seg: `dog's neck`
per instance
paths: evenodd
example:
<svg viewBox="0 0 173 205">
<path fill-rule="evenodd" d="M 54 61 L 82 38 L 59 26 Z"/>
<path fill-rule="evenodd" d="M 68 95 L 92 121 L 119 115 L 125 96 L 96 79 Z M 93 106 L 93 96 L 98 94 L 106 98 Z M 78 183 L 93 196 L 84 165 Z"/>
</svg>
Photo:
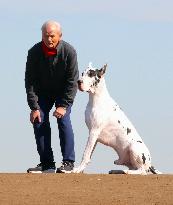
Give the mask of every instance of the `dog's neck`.
<svg viewBox="0 0 173 205">
<path fill-rule="evenodd" d="M 91 103 L 95 103 L 100 102 L 99 98 L 101 98 L 102 100 L 100 101 L 103 101 L 103 99 L 107 98 L 109 98 L 109 96 L 110 96 L 108 91 L 106 85 L 104 77 L 102 77 L 99 83 L 96 88 L 94 93 L 91 93 L 90 91 L 89 96 L 89 100 Z"/>
</svg>

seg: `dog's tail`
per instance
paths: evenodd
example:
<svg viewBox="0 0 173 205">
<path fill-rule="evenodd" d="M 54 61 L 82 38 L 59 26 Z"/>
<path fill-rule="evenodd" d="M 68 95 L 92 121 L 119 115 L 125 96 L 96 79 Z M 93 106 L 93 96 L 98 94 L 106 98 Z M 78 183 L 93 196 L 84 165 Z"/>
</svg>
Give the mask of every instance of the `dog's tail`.
<svg viewBox="0 0 173 205">
<path fill-rule="evenodd" d="M 150 166 L 149 169 L 149 171 L 153 174 L 163 174 L 161 172 L 154 168 L 154 166 Z"/>
</svg>

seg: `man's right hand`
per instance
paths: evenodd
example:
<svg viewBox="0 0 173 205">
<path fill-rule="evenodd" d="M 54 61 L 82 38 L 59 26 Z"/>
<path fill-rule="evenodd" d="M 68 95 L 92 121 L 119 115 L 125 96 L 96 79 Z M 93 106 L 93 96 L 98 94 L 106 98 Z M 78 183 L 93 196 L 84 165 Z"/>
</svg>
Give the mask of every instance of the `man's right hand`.
<svg viewBox="0 0 173 205">
<path fill-rule="evenodd" d="M 39 124 L 41 121 L 40 111 L 38 110 L 32 110 L 30 114 L 30 120 L 32 124 L 36 121 L 34 120 L 38 120 Z"/>
</svg>

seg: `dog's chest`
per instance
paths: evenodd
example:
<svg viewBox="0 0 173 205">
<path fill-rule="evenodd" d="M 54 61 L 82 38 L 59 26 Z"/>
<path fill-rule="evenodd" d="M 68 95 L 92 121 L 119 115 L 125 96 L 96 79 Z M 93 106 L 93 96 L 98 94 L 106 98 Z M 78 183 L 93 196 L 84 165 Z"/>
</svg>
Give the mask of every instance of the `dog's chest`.
<svg viewBox="0 0 173 205">
<path fill-rule="evenodd" d="M 87 106 L 85 113 L 85 121 L 88 127 L 94 127 L 94 126 L 96 127 L 100 125 L 101 124 L 101 120 L 99 119 L 101 119 L 101 115 L 98 111 L 98 110 L 89 106 Z"/>
<path fill-rule="evenodd" d="M 103 98 L 103 101 L 95 102 L 94 103 L 89 101 L 86 108 L 85 113 L 85 121 L 88 127 L 90 128 L 97 127 L 101 128 L 110 118 L 114 111 L 112 104 L 109 105 L 109 103 L 104 103 L 106 102 Z"/>
</svg>

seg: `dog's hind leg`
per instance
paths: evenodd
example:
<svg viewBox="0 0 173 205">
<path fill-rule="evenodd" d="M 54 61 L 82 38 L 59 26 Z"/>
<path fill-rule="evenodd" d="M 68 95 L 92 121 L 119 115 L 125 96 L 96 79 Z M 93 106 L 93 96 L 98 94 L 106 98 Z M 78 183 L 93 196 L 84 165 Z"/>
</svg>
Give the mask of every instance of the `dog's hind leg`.
<svg viewBox="0 0 173 205">
<path fill-rule="evenodd" d="M 144 146 L 137 144 L 134 143 L 133 145 L 132 143 L 129 149 L 130 165 L 132 166 L 128 166 L 130 170 L 124 171 L 128 174 L 137 174 L 146 175 L 147 173 L 148 167 L 149 167 L 151 162 L 150 159 L 150 155 L 148 149 Z"/>
<path fill-rule="evenodd" d="M 129 152 L 126 148 L 126 150 L 123 150 L 123 151 L 119 157 L 119 159 L 114 161 L 114 164 L 117 165 L 123 165 L 128 166 L 125 164 L 128 164 L 126 163 L 130 161 L 129 158 Z"/>
</svg>

